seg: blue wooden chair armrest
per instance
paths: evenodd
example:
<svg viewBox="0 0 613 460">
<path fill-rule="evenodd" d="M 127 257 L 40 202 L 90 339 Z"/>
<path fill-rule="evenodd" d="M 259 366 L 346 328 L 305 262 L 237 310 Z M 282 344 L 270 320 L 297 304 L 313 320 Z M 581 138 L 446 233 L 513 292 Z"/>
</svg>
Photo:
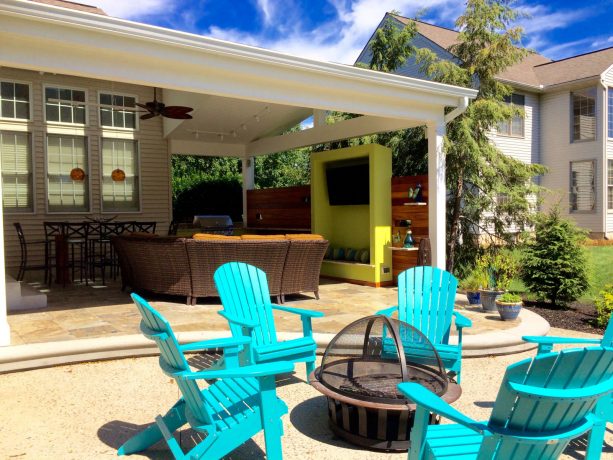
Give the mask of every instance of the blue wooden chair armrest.
<svg viewBox="0 0 613 460">
<path fill-rule="evenodd" d="M 598 397 L 604 396 L 613 392 L 613 384 L 610 379 L 606 381 L 585 387 L 573 389 L 572 392 L 565 388 L 560 389 L 539 387 L 507 381 L 507 385 L 514 391 L 525 398 L 542 400 L 545 399 L 559 400 Z"/>
<path fill-rule="evenodd" d="M 393 306 L 388 308 L 380 310 L 375 313 L 378 315 L 384 315 L 390 317 L 394 312 L 398 311 L 398 306 Z"/>
<path fill-rule="evenodd" d="M 317 318 L 324 317 L 324 313 L 322 312 L 291 307 L 283 306 L 275 304 L 272 304 L 272 308 L 275 310 L 285 311 L 286 312 L 299 315 L 304 317 Z"/>
<path fill-rule="evenodd" d="M 226 348 L 236 348 L 251 343 L 251 337 L 240 337 L 238 338 L 230 337 L 228 338 L 223 338 L 194 342 L 180 345 L 180 350 L 184 352 L 199 350 Z"/>
<path fill-rule="evenodd" d="M 398 389 L 412 401 L 431 412 L 441 415 L 446 418 L 469 428 L 480 434 L 490 435 L 491 433 L 486 424 L 474 420 L 466 416 L 454 408 L 431 391 L 419 384 L 406 382 L 398 384 Z"/>
<path fill-rule="evenodd" d="M 538 349 L 537 354 L 541 354 L 551 352 L 555 344 L 575 344 L 579 345 L 584 344 L 602 344 L 602 339 L 580 338 L 545 336 L 523 336 L 521 339 L 529 343 L 534 343 L 538 345 Z"/>
<path fill-rule="evenodd" d="M 256 328 L 260 324 L 255 321 L 251 321 L 244 318 L 238 318 L 224 310 L 219 310 L 221 311 L 216 312 L 230 322 L 247 328 L 252 329 Z"/>
<path fill-rule="evenodd" d="M 455 324 L 457 329 L 468 328 L 472 327 L 472 322 L 471 320 L 460 313 L 456 311 L 452 313 L 455 319 Z"/>
<path fill-rule="evenodd" d="M 208 370 L 193 372 L 186 372 L 181 374 L 182 378 L 189 380 L 205 379 L 244 378 L 255 378 L 292 372 L 295 364 L 287 361 L 277 361 L 275 362 L 237 367 L 232 369 Z"/>
</svg>

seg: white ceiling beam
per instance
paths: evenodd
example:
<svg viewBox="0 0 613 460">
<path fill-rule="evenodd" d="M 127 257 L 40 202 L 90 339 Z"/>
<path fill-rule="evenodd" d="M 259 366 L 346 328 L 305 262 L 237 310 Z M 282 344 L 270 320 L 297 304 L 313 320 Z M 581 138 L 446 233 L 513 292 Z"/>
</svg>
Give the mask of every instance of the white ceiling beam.
<svg viewBox="0 0 613 460">
<path fill-rule="evenodd" d="M 245 157 L 245 146 L 241 144 L 220 143 L 206 142 L 194 140 L 177 140 L 169 139 L 169 154 L 204 156 L 218 156 L 223 157 L 227 156 L 236 157 Z"/>
<path fill-rule="evenodd" d="M 257 156 L 328 142 L 336 141 L 383 132 L 393 131 L 423 125 L 424 123 L 418 120 L 398 120 L 375 117 L 365 116 L 337 122 L 331 125 L 315 126 L 309 129 L 268 138 L 263 138 L 246 145 L 245 156 Z"/>
</svg>

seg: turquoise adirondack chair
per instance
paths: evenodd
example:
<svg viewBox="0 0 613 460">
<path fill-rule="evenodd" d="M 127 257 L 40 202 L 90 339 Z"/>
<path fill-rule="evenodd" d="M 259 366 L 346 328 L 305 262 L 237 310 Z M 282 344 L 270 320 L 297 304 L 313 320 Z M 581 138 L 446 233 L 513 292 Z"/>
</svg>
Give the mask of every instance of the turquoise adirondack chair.
<svg viewBox="0 0 613 460">
<path fill-rule="evenodd" d="M 398 305 L 377 312 L 391 317 L 396 312 L 399 320 L 407 323 L 420 330 L 435 347 L 445 367 L 451 375 L 455 375 L 459 384 L 461 379 L 462 332 L 463 328 L 472 326 L 472 322 L 467 318 L 454 310 L 454 304 L 458 281 L 452 274 L 441 269 L 428 266 L 420 266 L 412 268 L 400 273 L 398 277 Z M 458 332 L 458 345 L 449 344 L 449 339 L 452 317 L 455 321 L 455 326 Z"/>
<path fill-rule="evenodd" d="M 543 336 L 525 336 L 521 338 L 526 342 L 538 344 L 537 356 L 552 351 L 555 344 L 578 345 L 582 345 L 593 344 L 608 347 L 613 347 L 613 315 L 612 313 L 602 339 L 577 338 L 567 337 Z M 597 405 L 595 412 L 598 416 L 601 423 L 595 425 L 590 434 L 587 456 L 589 458 L 599 458 L 602 450 L 606 428 L 606 423 L 613 423 L 613 393 L 608 397 L 603 398 Z"/>
<path fill-rule="evenodd" d="M 164 416 L 157 416 L 153 424 L 124 443 L 118 450 L 118 455 L 127 455 L 144 450 L 163 439 L 176 459 L 219 459 L 248 440 L 260 430 L 264 430 L 267 459 L 282 459 L 281 441 L 282 431 L 281 416 L 287 413 L 287 405 L 276 396 L 275 375 L 293 371 L 294 364 L 287 362 L 280 362 L 238 367 L 238 353 L 241 347 L 248 345 L 251 339 L 242 337 L 219 339 L 180 345 L 166 319 L 137 294 L 131 295 L 142 317 L 141 330 L 146 337 L 155 341 L 160 350 L 160 366 L 165 374 L 175 379 L 182 396 Z M 183 353 L 202 349 L 223 348 L 227 369 L 198 371 L 191 370 Z M 172 433 L 188 423 L 193 430 L 205 434 L 204 439 L 185 454 Z M 196 381 L 216 379 L 214 383 L 201 391 Z"/>
<path fill-rule="evenodd" d="M 252 341 L 251 346 L 243 349 L 243 356 L 255 363 L 273 362 L 280 360 L 306 363 L 307 380 L 314 369 L 316 344 L 312 336 L 312 328 L 311 319 L 324 316 L 321 312 L 276 305 L 271 302 L 266 275 L 261 269 L 242 262 L 230 262 L 219 267 L 214 274 L 214 279 L 224 309 L 217 312 L 228 321 L 233 337 L 250 337 Z M 278 341 L 273 315 L 273 310 L 283 311 L 300 315 L 303 328 L 303 337 L 285 341 Z"/>
<path fill-rule="evenodd" d="M 440 458 L 470 460 L 511 459 L 546 460 L 558 458 L 571 440 L 588 431 L 599 422 L 594 410 L 598 400 L 613 393 L 613 348 L 592 347 L 584 349 L 565 350 L 560 353 L 551 353 L 523 360 L 508 367 L 495 402 L 489 421 L 478 422 L 462 414 L 423 386 L 413 383 L 400 383 L 397 388 L 417 405 L 408 460 L 435 459 Z M 453 421 L 457 424 L 428 425 L 431 411 Z M 595 460 L 600 457 L 587 455 L 588 460 Z"/>
</svg>

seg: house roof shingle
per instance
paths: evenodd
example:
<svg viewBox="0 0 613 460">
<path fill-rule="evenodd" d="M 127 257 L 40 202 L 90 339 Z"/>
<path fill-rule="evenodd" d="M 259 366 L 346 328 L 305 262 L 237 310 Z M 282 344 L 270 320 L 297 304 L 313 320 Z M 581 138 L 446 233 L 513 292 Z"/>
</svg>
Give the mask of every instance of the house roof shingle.
<svg viewBox="0 0 613 460">
<path fill-rule="evenodd" d="M 552 60 L 532 51 L 520 62 L 506 69 L 497 76 L 506 82 L 537 87 L 554 85 L 569 82 L 600 75 L 613 64 L 613 47 L 556 61 Z M 459 32 L 416 20 L 417 30 L 420 34 L 443 48 L 447 49 L 458 42 Z M 410 19 L 401 16 L 391 15 L 403 24 L 408 24 Z"/>
<path fill-rule="evenodd" d="M 91 13 L 102 15 L 107 15 L 105 11 L 95 6 L 74 2 L 66 0 L 29 0 L 29 1 L 70 9 Z"/>
</svg>

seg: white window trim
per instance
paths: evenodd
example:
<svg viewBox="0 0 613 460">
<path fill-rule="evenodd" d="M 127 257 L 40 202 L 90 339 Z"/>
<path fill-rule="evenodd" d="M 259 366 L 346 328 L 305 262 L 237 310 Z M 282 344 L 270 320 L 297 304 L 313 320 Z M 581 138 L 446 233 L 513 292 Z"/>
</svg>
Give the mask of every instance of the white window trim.
<svg viewBox="0 0 613 460">
<path fill-rule="evenodd" d="M 10 131 L 24 133 L 28 133 L 30 138 L 31 160 L 32 182 L 32 211 L 17 212 L 13 212 L 9 210 L 4 210 L 3 205 L 2 208 L 4 215 L 17 216 L 24 216 L 35 215 L 37 212 L 37 206 L 36 167 L 34 147 L 34 133 L 30 130 L 16 130 L 2 129 L 0 126 L 0 131 Z"/>
<path fill-rule="evenodd" d="M 569 111 L 570 117 L 569 121 L 570 127 L 569 131 L 570 133 L 570 143 L 573 144 L 585 143 L 590 142 L 594 142 L 598 140 L 598 121 L 599 111 L 598 94 L 597 90 L 594 97 L 594 102 L 595 106 L 594 111 L 595 128 L 594 137 L 590 139 L 574 139 L 574 106 L 573 95 L 578 92 L 588 91 L 594 87 L 587 87 L 585 88 L 579 88 L 574 91 L 570 91 Z"/>
<path fill-rule="evenodd" d="M 49 83 L 43 83 L 42 92 L 42 111 L 44 123 L 50 126 L 56 126 L 79 127 L 84 128 L 89 126 L 89 111 L 90 107 L 88 90 L 85 88 L 59 84 Z M 46 88 L 51 88 L 66 89 L 75 91 L 83 91 L 85 95 L 85 100 L 84 104 L 85 110 L 85 124 L 75 123 L 70 123 L 58 121 L 47 120 L 46 115 Z"/>
<path fill-rule="evenodd" d="M 73 134 L 45 132 L 44 135 L 44 187 L 45 193 L 44 197 L 46 214 L 55 215 L 79 215 L 92 214 L 92 187 L 91 172 L 92 168 L 91 159 L 92 158 L 91 151 L 91 141 L 90 136 L 80 136 L 86 139 L 85 143 L 87 151 L 88 171 L 85 172 L 89 175 L 88 186 L 88 192 L 89 198 L 88 209 L 83 211 L 49 211 L 48 188 L 48 143 L 47 138 L 49 134 L 73 136 L 78 136 Z"/>
<path fill-rule="evenodd" d="M 97 104 L 96 108 L 97 112 L 98 124 L 99 128 L 105 132 L 109 131 L 110 132 L 116 131 L 117 132 L 136 132 L 140 130 L 140 118 L 137 111 L 135 114 L 135 127 L 133 128 L 118 127 L 112 126 L 103 126 L 101 118 L 100 113 L 101 106 Z M 111 90 L 98 90 L 96 103 L 100 104 L 100 94 L 107 94 L 134 98 L 136 103 L 140 101 L 136 94 L 125 93 Z"/>
<path fill-rule="evenodd" d="M 593 175 L 594 185 L 594 205 L 592 210 L 570 210 L 570 199 L 568 202 L 568 210 L 569 214 L 596 214 L 598 211 L 598 204 L 597 169 L 598 163 L 597 159 L 593 158 L 594 159 L 578 159 L 569 161 L 568 191 L 568 195 L 570 198 L 571 189 L 570 191 L 572 176 L 572 163 L 589 162 L 593 163 L 593 169 L 594 177 Z"/>
<path fill-rule="evenodd" d="M 98 166 L 99 176 L 98 178 L 100 187 L 99 204 L 100 214 L 105 215 L 120 215 L 139 214 L 143 214 L 142 197 L 142 186 L 141 163 L 141 141 L 133 137 L 107 136 L 99 136 L 99 152 L 98 159 L 99 163 Z M 137 146 L 136 151 L 138 162 L 138 191 L 139 195 L 138 206 L 138 211 L 103 211 L 103 194 L 102 190 L 103 178 L 103 139 L 116 140 L 130 140 L 136 143 Z"/>
<path fill-rule="evenodd" d="M 29 123 L 33 121 L 33 86 L 32 82 L 12 79 L 8 79 L 0 78 L 0 82 L 6 82 L 13 83 L 24 84 L 29 86 L 29 118 L 27 119 L 3 117 L 0 117 L 0 121 L 6 121 L 16 123 Z"/>
</svg>

